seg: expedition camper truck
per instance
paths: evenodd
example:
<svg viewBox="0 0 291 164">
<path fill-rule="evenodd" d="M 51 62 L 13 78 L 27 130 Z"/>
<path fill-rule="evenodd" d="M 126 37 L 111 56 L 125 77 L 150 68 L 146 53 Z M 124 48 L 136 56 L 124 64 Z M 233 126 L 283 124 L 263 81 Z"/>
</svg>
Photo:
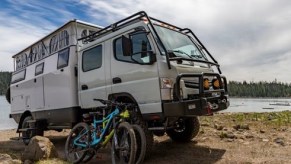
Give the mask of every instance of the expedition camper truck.
<svg viewBox="0 0 291 164">
<path fill-rule="evenodd" d="M 152 145 L 152 134 L 162 135 L 166 132 L 174 141 L 189 141 L 198 134 L 200 125 L 197 116 L 211 115 L 215 112 L 226 109 L 229 105 L 226 78 L 221 75 L 219 65 L 193 32 L 189 29 L 184 29 L 148 16 L 145 12 L 139 12 L 102 29 L 97 26 L 93 26 L 75 21 L 69 22 L 43 39 L 13 57 L 16 62 L 16 70 L 12 77 L 11 90 L 11 116 L 19 123 L 18 132 L 28 129 L 34 129 L 41 134 L 43 130 L 50 129 L 60 130 L 66 128 L 70 128 L 82 119 L 82 114 L 88 112 L 101 105 L 92 99 L 107 99 L 120 102 L 135 103 L 138 107 L 140 115 L 139 123 L 143 124 L 146 132 L 148 145 Z M 36 134 L 24 133 L 26 138 Z M 30 122 L 36 122 L 33 126 Z"/>
</svg>

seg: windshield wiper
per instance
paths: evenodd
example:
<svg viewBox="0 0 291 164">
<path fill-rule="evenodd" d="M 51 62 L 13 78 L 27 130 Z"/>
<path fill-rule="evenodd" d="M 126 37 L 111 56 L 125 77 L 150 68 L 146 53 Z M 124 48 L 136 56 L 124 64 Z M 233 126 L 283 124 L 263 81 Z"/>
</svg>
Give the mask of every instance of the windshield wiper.
<svg viewBox="0 0 291 164">
<path fill-rule="evenodd" d="M 192 57 L 197 58 L 199 58 L 197 59 L 202 58 L 202 56 L 196 55 L 190 55 L 185 52 L 181 50 L 172 50 L 172 52 L 175 52 L 183 54 L 191 58 L 194 58 Z"/>
<path fill-rule="evenodd" d="M 187 56 L 190 58 L 192 58 L 190 55 L 183 51 L 179 50 L 172 50 L 172 52 L 174 52 L 186 55 Z"/>
</svg>

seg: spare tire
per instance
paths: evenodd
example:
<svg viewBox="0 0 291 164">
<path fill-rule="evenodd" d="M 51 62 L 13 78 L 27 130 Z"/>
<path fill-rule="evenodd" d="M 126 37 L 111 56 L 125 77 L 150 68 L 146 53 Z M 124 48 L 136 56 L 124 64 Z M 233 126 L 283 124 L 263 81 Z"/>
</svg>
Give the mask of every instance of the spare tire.
<svg viewBox="0 0 291 164">
<path fill-rule="evenodd" d="M 10 105 L 11 101 L 11 96 L 10 91 L 10 87 L 8 87 L 8 88 L 5 95 L 6 97 L 6 99 L 9 103 Z"/>
</svg>

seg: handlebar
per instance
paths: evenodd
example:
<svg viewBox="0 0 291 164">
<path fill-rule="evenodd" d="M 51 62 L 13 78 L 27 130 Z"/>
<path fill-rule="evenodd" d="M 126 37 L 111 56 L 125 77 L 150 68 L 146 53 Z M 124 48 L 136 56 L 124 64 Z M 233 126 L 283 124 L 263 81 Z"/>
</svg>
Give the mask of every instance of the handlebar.
<svg viewBox="0 0 291 164">
<path fill-rule="evenodd" d="M 94 101 L 98 101 L 102 103 L 104 105 L 111 106 L 126 107 L 131 108 L 136 107 L 136 105 L 132 103 L 122 103 L 114 101 L 109 100 L 97 99 L 93 99 Z"/>
</svg>

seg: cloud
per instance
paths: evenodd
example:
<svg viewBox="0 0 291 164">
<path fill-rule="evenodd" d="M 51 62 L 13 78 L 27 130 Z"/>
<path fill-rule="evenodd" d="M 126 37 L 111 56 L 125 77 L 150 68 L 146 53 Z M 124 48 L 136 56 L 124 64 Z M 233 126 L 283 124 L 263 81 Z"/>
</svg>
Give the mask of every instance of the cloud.
<svg viewBox="0 0 291 164">
<path fill-rule="evenodd" d="M 181 27 L 188 27 L 192 29 L 219 62 L 224 73 L 231 80 L 256 80 L 254 81 L 264 80 L 271 81 L 277 78 L 278 80 L 291 82 L 291 77 L 286 75 L 286 71 L 291 69 L 286 62 L 291 60 L 287 57 L 291 52 L 290 46 L 291 40 L 291 2 L 287 0 L 278 1 L 272 0 L 259 0 L 255 1 L 249 0 L 239 0 L 235 1 L 225 0 L 216 1 L 206 0 L 196 0 L 170 1 L 165 0 L 153 1 L 149 0 L 127 1 L 112 0 L 106 1 L 96 0 L 98 1 L 82 0 L 81 3 L 89 7 L 87 15 L 92 15 L 92 18 L 98 20 L 105 19 L 108 24 L 130 15 L 141 10 L 145 10 L 149 15 Z"/>
<path fill-rule="evenodd" d="M 11 57 L 18 52 L 22 50 L 28 46 L 32 44 L 46 35 L 57 28 L 57 27 L 73 18 L 74 18 L 74 14 L 66 10 L 64 4 L 55 3 L 59 5 L 51 5 L 47 2 L 43 1 L 9 1 L 6 8 L 1 8 L 0 13 L 0 22 L 4 22 L 0 24 L 0 38 L 1 42 L 0 51 L 0 70 L 7 71 L 13 71 L 13 62 Z"/>
<path fill-rule="evenodd" d="M 209 0 L 187 0 L 175 1 L 161 0 L 157 1 L 151 0 L 129 0 L 125 1 L 115 0 L 97 0 L 51 1 L 27 1 L 10 1 L 10 8 L 6 9 L 0 10 L 0 21 L 5 23 L 0 24 L 1 40 L 6 40 L 5 45 L 0 47 L 0 52 L 6 54 L 14 53 L 40 38 L 52 30 L 56 28 L 73 17 L 77 17 L 98 25 L 106 26 L 139 11 L 144 10 L 151 16 L 181 27 L 187 27 L 193 30 L 203 43 L 218 61 L 220 63 L 223 73 L 227 76 L 229 80 L 252 80 L 257 81 L 262 80 L 273 81 L 276 77 L 278 81 L 291 82 L 291 76 L 286 75 L 290 68 L 287 64 L 291 62 L 290 56 L 291 52 L 290 46 L 291 38 L 291 1 L 285 0 L 275 1 L 277 0 L 238 0 L 234 1 L 228 0 L 221 0 L 217 1 Z M 16 39 L 10 36 L 16 36 L 26 39 Z M 0 70 L 7 66 L 2 66 L 2 55 L 1 60 Z M 4 35 L 1 34 L 4 29 L 6 31 Z"/>
</svg>

